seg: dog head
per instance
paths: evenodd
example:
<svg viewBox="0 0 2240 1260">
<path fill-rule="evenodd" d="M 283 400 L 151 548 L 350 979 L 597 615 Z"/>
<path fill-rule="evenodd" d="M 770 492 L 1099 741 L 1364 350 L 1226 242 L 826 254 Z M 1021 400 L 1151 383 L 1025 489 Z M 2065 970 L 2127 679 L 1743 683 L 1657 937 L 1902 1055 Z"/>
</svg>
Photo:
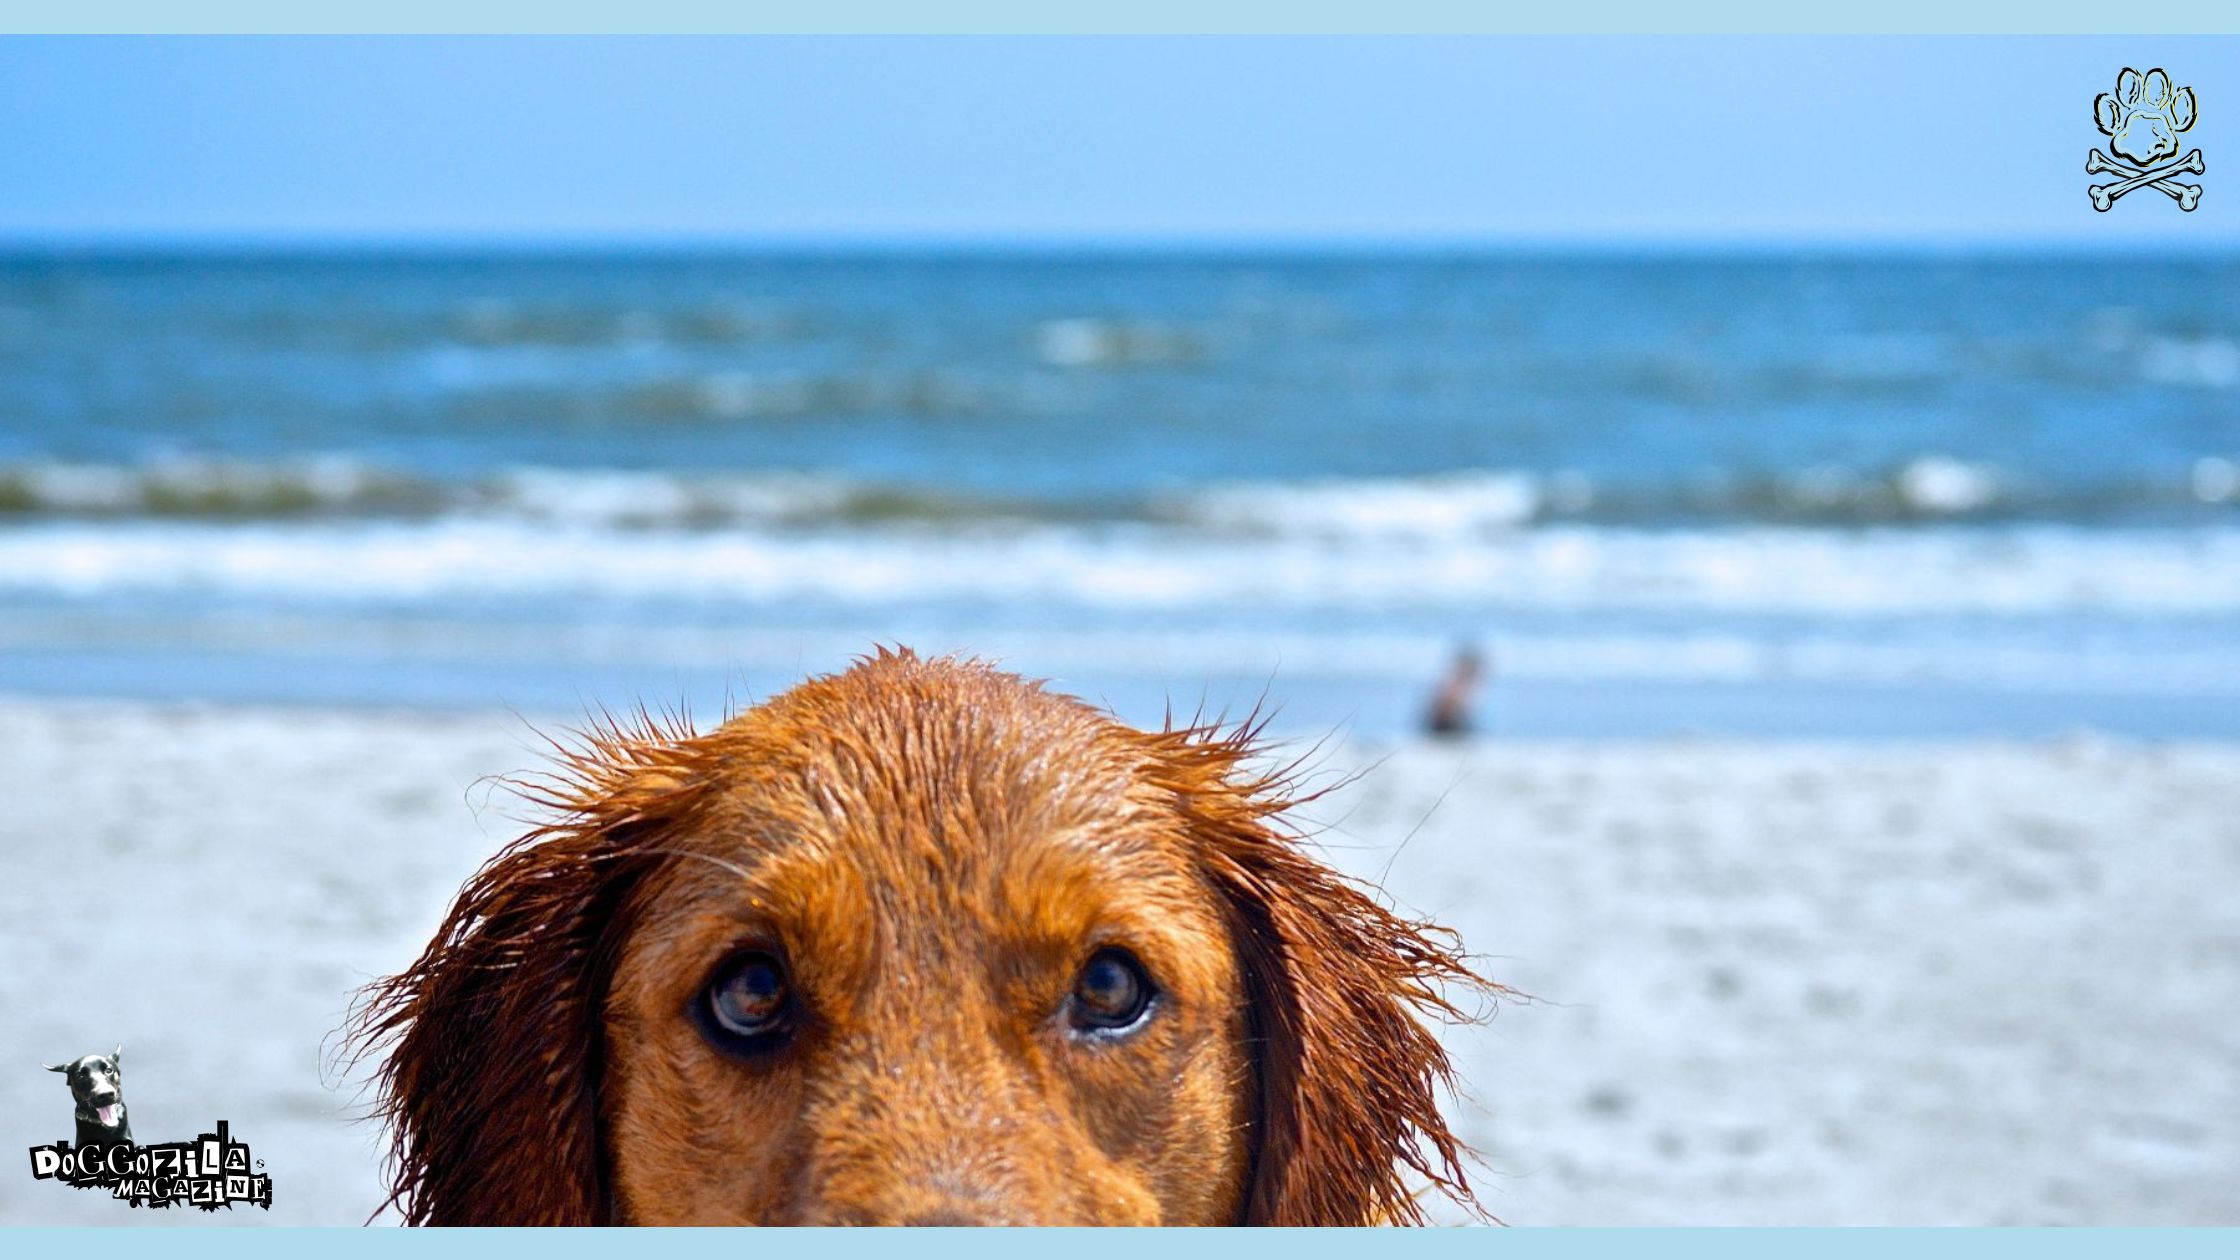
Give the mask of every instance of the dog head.
<svg viewBox="0 0 2240 1260">
<path fill-rule="evenodd" d="M 1201 729 L 1148 734 L 992 668 L 883 652 L 844 674 L 807 683 L 705 735 L 656 722 L 595 732 L 537 797 L 559 816 L 495 858 L 464 889 L 435 941 L 411 969 L 372 988 L 356 1029 L 361 1050 L 388 1046 L 379 1081 L 396 1148 L 392 1199 L 414 1223 L 875 1223 L 1356 1224 L 1420 1219 L 1410 1175 L 1469 1202 L 1458 1146 L 1436 1108 L 1449 1063 L 1418 1014 L 1451 1014 L 1439 986 L 1476 982 L 1437 930 L 1398 919 L 1276 830 L 1283 784 L 1247 773 L 1250 739 Z"/>
<path fill-rule="evenodd" d="M 98 1128 L 114 1130 L 123 1127 L 125 1110 L 121 1094 L 121 1044 L 109 1055 L 89 1054 L 63 1065 L 42 1065 L 48 1070 L 64 1074 L 74 1099 L 76 1119 Z"/>
</svg>

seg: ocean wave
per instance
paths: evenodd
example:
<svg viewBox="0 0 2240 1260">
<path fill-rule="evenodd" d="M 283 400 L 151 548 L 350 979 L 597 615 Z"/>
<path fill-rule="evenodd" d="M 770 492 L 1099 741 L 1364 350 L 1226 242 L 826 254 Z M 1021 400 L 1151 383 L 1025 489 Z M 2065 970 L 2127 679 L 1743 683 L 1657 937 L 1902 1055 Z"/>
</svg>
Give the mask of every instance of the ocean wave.
<svg viewBox="0 0 2240 1260">
<path fill-rule="evenodd" d="M 573 598 L 646 604 L 685 603 L 749 611 L 774 604 L 872 608 L 941 604 L 1205 614 L 1224 612 L 1494 613 L 1518 610 L 1854 615 L 2229 614 L 2240 610 L 2240 527 L 2098 530 L 2040 526 L 1920 530 L 1771 527 L 1659 530 L 1564 525 L 1448 539 L 1207 536 L 1144 523 L 1085 527 L 1047 523 L 945 533 L 919 530 L 615 529 L 585 523 L 541 524 L 512 518 L 224 525 L 210 522 L 50 522 L 0 530 L 0 593 L 68 597 L 197 594 L 283 600 L 466 601 Z"/>
<path fill-rule="evenodd" d="M 900 521 L 950 523 L 1050 515 L 1033 503 L 808 474 L 783 472 L 698 476 L 652 471 L 513 468 L 469 479 L 443 479 L 382 468 L 342 457 L 270 463 L 181 459 L 138 465 L 42 462 L 0 467 L 0 519 L 74 517 L 247 520 L 362 518 L 401 520 L 489 520 L 633 527 L 707 528 L 728 524 L 803 525 Z"/>
<path fill-rule="evenodd" d="M 1546 478 L 1520 473 L 1478 472 L 1407 479 L 1366 479 L 1289 483 L 1223 484 L 1165 502 L 1162 513 L 1171 519 L 1227 530 L 1317 536 L 1455 536 L 1523 526 L 1553 511 L 1580 511 L 1592 503 L 1592 487 L 1578 475 Z"/>
<path fill-rule="evenodd" d="M 733 526 L 943 528 L 1043 522 L 1149 524 L 1213 537 L 1343 539 L 1465 539 L 1561 524 L 1657 527 L 1736 525 L 1867 526 L 1955 523 L 2122 523 L 2128 515 L 2213 523 L 2240 503 L 2240 460 L 2207 454 L 2160 480 L 2130 479 L 2051 490 L 2009 470 L 1932 452 L 1871 473 L 1825 465 L 1769 474 L 1691 477 L 1660 483 L 1594 479 L 1578 471 L 1471 470 L 1421 476 L 1212 483 L 1162 492 L 1007 494 L 790 471 L 718 473 L 521 466 L 460 478 L 433 477 L 338 456 L 274 462 L 175 458 L 130 465 L 39 461 L 0 466 L 0 520 L 58 518 L 488 520 L 690 529 Z"/>
<path fill-rule="evenodd" d="M 724 347 L 783 339 L 801 334 L 807 323 L 800 314 L 761 304 L 721 301 L 679 305 L 520 300 L 486 295 L 446 302 L 431 308 L 355 303 L 260 304 L 191 311 L 187 326 L 222 343 L 262 350 L 337 350 L 380 354 L 440 347 L 463 347 L 478 350 L 542 349 L 565 352 L 640 349 L 651 345 L 687 348 Z"/>
<path fill-rule="evenodd" d="M 1106 368 L 1200 363 L 1210 351 L 1204 337 L 1184 328 L 1148 321 L 1076 317 L 1045 321 L 1034 330 L 1034 344 L 1037 356 L 1046 365 L 1065 368 Z"/>
<path fill-rule="evenodd" d="M 542 345 L 568 347 L 659 342 L 678 344 L 725 344 L 766 339 L 796 330 L 799 320 L 771 310 L 735 304 L 714 303 L 676 308 L 629 307 L 609 305 L 525 304 L 496 297 L 471 301 L 448 312 L 434 324 L 443 335 L 477 346 Z"/>
<path fill-rule="evenodd" d="M 1718 523 L 1865 526 L 1983 522 L 2108 522 L 2132 514 L 2173 514 L 2240 504 L 2240 464 L 2220 456 L 2203 456 L 2161 480 L 2129 479 L 2052 489 L 2004 468 L 1929 452 L 1886 468 L 1865 472 L 1837 466 L 1816 466 L 1776 473 L 1690 477 L 1663 483 L 1595 480 L 1580 472 L 1475 471 L 1410 478 L 1327 479 L 1303 483 L 1221 483 L 1158 501 L 1155 516 L 1216 529 L 1323 537 L 1458 537 L 1554 523 L 1665 526 Z"/>
<path fill-rule="evenodd" d="M 1157 679 L 1186 704 L 1194 684 L 1224 679 L 1237 685 L 1200 693 L 1215 705 L 1295 692 L 1302 681 L 1373 683 L 1379 693 L 1413 695 L 1451 661 L 1456 639 L 1449 633 L 1351 619 L 1226 621 L 1061 617 L 1035 622 L 932 615 L 914 618 L 906 629 L 878 616 L 755 617 L 620 616 L 609 606 L 558 619 L 547 610 L 508 616 L 449 609 L 387 610 L 375 617 L 344 610 L 274 609 L 252 617 L 217 609 L 163 608 L 90 620 L 68 609 L 0 607 L 0 651 L 151 652 L 302 660 L 307 653 L 351 661 L 466 663 L 491 667 L 638 667 L 795 677 L 806 660 L 843 661 L 873 643 L 904 639 L 923 653 L 969 653 L 1063 680 Z M 1645 627 L 1621 618 L 1587 617 L 1482 623 L 1474 637 L 1492 657 L 1499 696 L 1512 682 L 1952 687 L 2102 695 L 2240 696 L 2240 642 L 2211 626 L 2159 623 L 2120 626 L 1938 620 L 1737 624 L 1709 618 Z"/>
<path fill-rule="evenodd" d="M 2102 361 L 2130 365 L 2137 379 L 2151 383 L 2216 391 L 2240 385 L 2240 344 L 2225 338 L 2154 330 L 2142 322 L 2135 311 L 2111 310 L 2098 313 L 2091 328 L 2090 347 Z"/>
<path fill-rule="evenodd" d="M 568 372 L 541 346 L 473 351 L 455 346 L 429 352 L 417 361 L 422 377 L 454 395 L 456 413 L 480 422 L 537 425 L 555 417 L 592 418 L 611 423 L 711 423 L 891 415 L 963 419 L 1044 410 L 1048 395 L 1040 382 L 951 369 L 862 369 L 838 372 L 728 368 L 615 377 Z"/>
<path fill-rule="evenodd" d="M 451 497 L 442 483 L 384 470 L 341 457 L 268 464 L 234 461 L 175 459 L 140 465 L 123 465 L 46 461 L 0 466 L 0 513 L 20 515 L 98 515 L 170 517 L 285 517 L 316 513 L 428 515 L 448 507 Z"/>
</svg>

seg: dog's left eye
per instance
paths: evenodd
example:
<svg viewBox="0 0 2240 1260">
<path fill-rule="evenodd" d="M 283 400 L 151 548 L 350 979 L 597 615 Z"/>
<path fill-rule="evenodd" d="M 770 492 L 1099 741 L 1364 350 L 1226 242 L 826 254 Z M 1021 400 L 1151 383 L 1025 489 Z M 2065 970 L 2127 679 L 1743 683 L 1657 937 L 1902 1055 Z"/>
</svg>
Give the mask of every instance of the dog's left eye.
<svg viewBox="0 0 2240 1260">
<path fill-rule="evenodd" d="M 1157 992 L 1142 965 L 1128 950 L 1108 948 L 1097 951 L 1083 966 L 1077 976 L 1068 1003 L 1068 1020 L 1077 1031 L 1111 1034 L 1131 1030 L 1144 1020 Z"/>
</svg>

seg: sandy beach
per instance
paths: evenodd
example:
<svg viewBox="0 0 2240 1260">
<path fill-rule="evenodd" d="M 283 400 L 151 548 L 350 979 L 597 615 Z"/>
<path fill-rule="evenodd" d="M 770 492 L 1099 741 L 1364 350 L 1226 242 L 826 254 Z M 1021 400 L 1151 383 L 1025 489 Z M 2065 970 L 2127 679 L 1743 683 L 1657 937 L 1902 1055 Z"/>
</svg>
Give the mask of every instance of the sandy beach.
<svg viewBox="0 0 2240 1260">
<path fill-rule="evenodd" d="M 1621 742 L 1340 743 L 1317 764 L 1359 779 L 1307 811 L 1333 861 L 1460 930 L 1492 976 L 1534 996 L 1447 1035 L 1471 1090 L 1458 1107 L 1488 1209 L 1512 1224 L 2240 1224 L 2240 917 L 2240 746 L 2075 739 L 2048 742 Z M 538 765 L 533 734 L 513 715 L 0 700 L 0 799 L 7 800 L 0 906 L 0 1144 L 19 1150 L 70 1135 L 68 1093 L 38 1065 L 124 1042 L 126 1098 L 142 1141 L 188 1137 L 226 1118 L 275 1178 L 272 1211 L 146 1213 L 16 1172 L 0 1179 L 0 1223 L 359 1223 L 380 1200 L 376 1133 L 350 1121 L 357 1096 L 328 1066 L 350 990 L 414 954 L 462 878 L 516 830 L 513 804 L 484 777 Z"/>
</svg>

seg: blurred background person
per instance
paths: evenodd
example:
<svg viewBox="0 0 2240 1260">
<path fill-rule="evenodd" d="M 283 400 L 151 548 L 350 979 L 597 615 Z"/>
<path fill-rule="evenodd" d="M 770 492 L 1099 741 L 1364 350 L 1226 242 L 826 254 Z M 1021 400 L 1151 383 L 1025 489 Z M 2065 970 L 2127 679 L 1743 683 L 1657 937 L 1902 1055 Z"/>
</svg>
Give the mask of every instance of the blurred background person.
<svg viewBox="0 0 2240 1260">
<path fill-rule="evenodd" d="M 1476 695 L 1491 673 L 1486 659 L 1475 646 L 1467 643 L 1458 648 L 1446 672 L 1435 687 L 1425 716 L 1425 731 L 1434 737 L 1459 738 L 1470 734 L 1474 729 Z"/>
</svg>

